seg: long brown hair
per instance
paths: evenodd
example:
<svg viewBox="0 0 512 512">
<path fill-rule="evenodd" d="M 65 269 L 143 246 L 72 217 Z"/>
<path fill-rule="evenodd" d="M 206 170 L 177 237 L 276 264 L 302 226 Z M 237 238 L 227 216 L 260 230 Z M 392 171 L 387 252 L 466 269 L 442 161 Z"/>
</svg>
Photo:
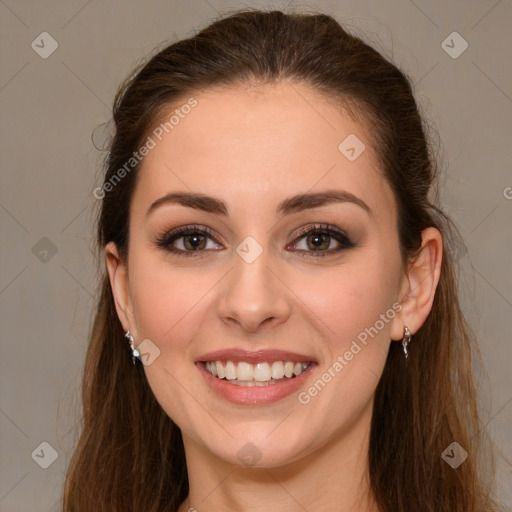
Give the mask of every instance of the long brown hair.
<svg viewBox="0 0 512 512">
<path fill-rule="evenodd" d="M 445 240 L 441 275 L 431 313 L 416 334 L 407 366 L 397 343 L 392 343 L 385 368 L 376 392 L 371 429 L 369 464 L 372 489 L 382 512 L 480 512 L 498 509 L 480 475 L 482 435 L 472 370 L 473 335 L 460 310 L 457 292 L 453 225 L 437 204 L 437 166 L 425 121 L 421 118 L 408 77 L 368 44 L 343 29 L 335 19 L 325 14 L 268 12 L 248 9 L 218 19 L 191 38 L 178 41 L 157 53 L 125 82 L 117 94 L 113 110 L 115 133 L 108 150 L 97 232 L 98 248 L 101 254 L 106 243 L 114 240 L 123 258 L 127 258 L 129 209 L 139 166 L 125 167 L 167 108 L 210 86 L 235 86 L 249 82 L 266 83 L 287 80 L 302 83 L 347 107 L 365 123 L 380 161 L 381 171 L 394 191 L 398 208 L 398 231 L 403 261 L 415 256 L 420 247 L 422 230 L 432 225 L 441 231 Z M 188 480 L 181 432 L 157 403 L 140 364 L 132 366 L 127 342 L 115 309 L 107 271 L 102 267 L 98 305 L 90 337 L 83 378 L 83 415 L 80 436 L 68 470 L 63 503 L 64 512 L 175 512 L 188 494 Z M 442 452 L 455 441 L 470 454 L 456 470 L 443 460 Z M 127 170 L 118 181 L 112 181 L 123 167 Z"/>
</svg>

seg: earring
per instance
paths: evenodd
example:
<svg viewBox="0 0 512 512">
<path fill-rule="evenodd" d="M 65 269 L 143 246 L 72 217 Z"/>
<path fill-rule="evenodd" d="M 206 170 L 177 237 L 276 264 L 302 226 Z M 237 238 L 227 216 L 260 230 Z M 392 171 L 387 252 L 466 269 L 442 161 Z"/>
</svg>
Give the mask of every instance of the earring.
<svg viewBox="0 0 512 512">
<path fill-rule="evenodd" d="M 402 346 L 406 361 L 408 357 L 408 354 L 407 347 L 410 342 L 412 338 L 410 331 L 407 326 L 404 326 L 404 336 L 402 340 Z"/>
<path fill-rule="evenodd" d="M 135 347 L 134 343 L 134 339 L 129 330 L 125 333 L 125 337 L 128 338 L 132 354 L 132 361 L 135 366 L 135 358 L 138 358 L 140 361 L 140 354 L 139 350 Z"/>
</svg>

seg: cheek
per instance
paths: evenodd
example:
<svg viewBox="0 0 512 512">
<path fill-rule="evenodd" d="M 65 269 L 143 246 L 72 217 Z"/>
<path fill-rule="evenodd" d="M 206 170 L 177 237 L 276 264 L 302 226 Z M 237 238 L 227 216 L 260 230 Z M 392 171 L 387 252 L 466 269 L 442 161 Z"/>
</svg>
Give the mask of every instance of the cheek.
<svg viewBox="0 0 512 512">
<path fill-rule="evenodd" d="M 309 309 L 315 312 L 324 327 L 324 353 L 328 354 L 318 377 L 322 382 L 316 381 L 301 397 L 301 403 L 315 402 L 312 406 L 318 415 L 338 419 L 332 423 L 332 433 L 336 432 L 338 428 L 362 414 L 372 398 L 384 367 L 391 340 L 391 327 L 397 311 L 396 292 L 400 271 L 398 252 L 388 251 L 387 255 L 378 250 L 373 251 L 367 250 L 362 257 L 354 257 L 347 264 L 316 275 L 313 286 L 305 281 L 302 290 L 297 290 L 297 295 L 307 297 L 305 301 Z"/>
<path fill-rule="evenodd" d="M 335 274 L 330 272 L 315 279 L 315 286 L 302 290 L 307 297 L 306 304 L 320 319 L 317 325 L 324 324 L 323 333 L 324 352 L 327 356 L 315 382 L 299 396 L 305 410 L 330 423 L 325 429 L 325 436 L 337 435 L 340 429 L 345 429 L 368 409 L 385 364 L 390 344 L 390 334 L 392 322 L 397 310 L 393 308 L 398 272 L 388 271 L 394 267 L 363 266 L 359 272 L 353 267 L 346 271 L 341 270 Z M 313 437 L 318 426 L 315 422 L 307 422 L 301 427 Z"/>
<path fill-rule="evenodd" d="M 365 262 L 348 265 L 316 274 L 315 279 L 303 279 L 301 285 L 299 280 L 294 287 L 297 295 L 303 298 L 307 308 L 314 312 L 323 328 L 331 357 L 333 359 L 348 350 L 353 340 L 358 340 L 370 346 L 369 341 L 375 341 L 374 345 L 381 343 L 387 344 L 390 338 L 391 322 L 396 315 L 394 307 L 399 271 L 396 261 L 385 262 L 381 260 L 371 265 L 365 256 Z"/>
<path fill-rule="evenodd" d="M 199 378 L 192 369 L 190 350 L 192 340 L 203 338 L 205 329 L 204 321 L 205 315 L 212 307 L 208 290 L 212 289 L 219 280 L 217 274 L 191 267 L 186 269 L 171 265 L 146 255 L 143 265 L 136 265 L 134 256 L 131 280 L 132 300 L 139 340 L 150 339 L 159 348 L 159 356 L 151 364 L 144 367 L 147 379 L 156 399 L 169 416 L 179 425 L 194 424 L 200 417 L 202 422 L 207 422 L 208 418 L 202 418 L 203 411 L 201 406 L 190 400 L 190 395 L 185 390 L 198 384 L 193 379 Z"/>
<path fill-rule="evenodd" d="M 216 282 L 215 276 L 197 267 L 181 268 L 151 256 L 142 256 L 137 261 L 134 256 L 133 261 L 145 262 L 141 264 L 134 263 L 130 283 L 132 295 L 134 314 L 140 338 L 148 338 L 160 343 L 165 343 L 171 338 L 178 349 L 180 337 L 175 333 L 182 332 L 185 328 L 189 338 L 193 334 L 190 329 L 197 323 L 192 322 L 197 308 L 205 298 L 205 294 Z"/>
</svg>

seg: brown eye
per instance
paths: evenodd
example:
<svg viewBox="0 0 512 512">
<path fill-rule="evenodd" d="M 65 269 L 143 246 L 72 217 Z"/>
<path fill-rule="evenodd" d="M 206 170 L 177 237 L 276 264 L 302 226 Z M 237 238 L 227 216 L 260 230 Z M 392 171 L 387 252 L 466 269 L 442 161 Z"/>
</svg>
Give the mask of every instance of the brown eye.
<svg viewBox="0 0 512 512">
<path fill-rule="evenodd" d="M 320 233 L 318 234 L 311 234 L 306 237 L 308 248 L 314 250 L 329 249 L 331 242 L 331 236 L 324 234 Z"/>
<path fill-rule="evenodd" d="M 211 230 L 205 227 L 188 226 L 188 227 L 179 228 L 170 232 L 166 232 L 159 237 L 156 243 L 157 247 L 169 252 L 185 256 L 193 256 L 200 255 L 208 250 L 218 250 L 218 244 Z"/>
<path fill-rule="evenodd" d="M 206 238 L 202 235 L 195 234 L 191 235 L 186 235 L 182 237 L 184 241 L 183 244 L 187 250 L 200 250 L 206 248 Z"/>
<path fill-rule="evenodd" d="M 293 244 L 294 250 L 309 256 L 315 257 L 338 253 L 341 251 L 355 246 L 346 234 L 327 225 L 313 227 L 303 231 Z"/>
</svg>

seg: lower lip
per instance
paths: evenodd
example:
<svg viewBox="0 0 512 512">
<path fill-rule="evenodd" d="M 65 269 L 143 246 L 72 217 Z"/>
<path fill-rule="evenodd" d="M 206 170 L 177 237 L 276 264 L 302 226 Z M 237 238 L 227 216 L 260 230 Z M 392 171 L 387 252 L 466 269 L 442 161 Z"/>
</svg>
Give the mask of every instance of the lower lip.
<svg viewBox="0 0 512 512">
<path fill-rule="evenodd" d="M 315 367 L 317 363 L 311 363 L 306 370 L 299 376 L 281 381 L 281 382 L 264 386 L 254 386 L 250 387 L 233 384 L 226 380 L 222 380 L 215 377 L 206 369 L 203 363 L 198 362 L 196 365 L 203 376 L 206 382 L 215 393 L 222 398 L 234 404 L 249 405 L 256 405 L 274 403 L 298 391 Z"/>
</svg>

